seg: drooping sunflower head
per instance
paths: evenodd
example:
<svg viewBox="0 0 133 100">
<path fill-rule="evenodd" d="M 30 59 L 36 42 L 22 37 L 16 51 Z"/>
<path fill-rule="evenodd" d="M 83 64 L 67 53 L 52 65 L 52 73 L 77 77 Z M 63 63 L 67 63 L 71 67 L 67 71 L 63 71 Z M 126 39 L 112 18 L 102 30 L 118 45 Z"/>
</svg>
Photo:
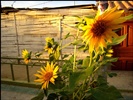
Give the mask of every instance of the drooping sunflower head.
<svg viewBox="0 0 133 100">
<path fill-rule="evenodd" d="M 98 50 L 100 47 L 102 50 L 107 47 L 106 42 L 112 42 L 112 38 L 117 38 L 118 36 L 113 30 L 120 28 L 123 26 L 122 23 L 129 19 L 131 19 L 131 17 L 122 17 L 121 15 L 123 14 L 124 10 L 117 10 L 117 7 L 113 7 L 115 8 L 104 10 L 106 11 L 101 14 L 100 15 L 99 10 L 94 19 L 87 18 L 87 17 L 85 18 L 86 24 L 87 25 L 83 25 L 85 26 L 81 28 L 85 31 L 84 32 L 82 37 L 84 42 L 89 45 L 89 51 L 92 52 L 94 50 Z"/>
<path fill-rule="evenodd" d="M 46 37 L 45 40 L 47 42 L 51 42 L 52 44 L 53 39 L 50 37 Z"/>
<path fill-rule="evenodd" d="M 44 48 L 45 51 L 48 51 L 49 54 L 52 53 L 54 41 L 52 38 L 48 37 L 45 39 L 46 43 L 46 44 Z"/>
<path fill-rule="evenodd" d="M 31 56 L 32 52 L 28 52 L 25 48 L 23 51 L 22 49 L 22 56 L 24 60 L 24 61 L 26 64 L 30 62 L 31 58 Z"/>
<path fill-rule="evenodd" d="M 55 64 L 51 63 L 51 65 L 48 61 L 46 65 L 46 67 L 45 65 L 43 69 L 42 67 L 40 72 L 39 70 L 37 74 L 33 74 L 39 79 L 37 79 L 33 81 L 42 83 L 42 89 L 47 89 L 50 81 L 52 83 L 54 84 L 56 78 L 58 77 L 57 74 L 58 69 L 59 69 L 57 65 L 55 68 Z"/>
<path fill-rule="evenodd" d="M 48 51 L 49 54 L 52 53 L 53 49 L 53 45 L 49 42 L 47 43 L 46 44 L 44 48 L 45 51 Z"/>
</svg>

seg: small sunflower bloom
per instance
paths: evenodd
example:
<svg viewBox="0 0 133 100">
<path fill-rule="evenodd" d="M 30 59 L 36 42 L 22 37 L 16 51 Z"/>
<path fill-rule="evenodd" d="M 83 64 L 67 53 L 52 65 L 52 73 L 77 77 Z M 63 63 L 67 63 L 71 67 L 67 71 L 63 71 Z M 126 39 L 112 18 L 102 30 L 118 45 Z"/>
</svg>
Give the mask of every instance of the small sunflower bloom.
<svg viewBox="0 0 133 100">
<path fill-rule="evenodd" d="M 48 62 L 47 61 L 46 67 L 42 68 L 41 66 L 41 71 L 36 71 L 39 73 L 35 74 L 34 75 L 39 78 L 33 81 L 42 83 L 42 85 L 41 89 L 47 89 L 50 81 L 52 83 L 55 84 L 54 81 L 55 83 L 55 78 L 59 77 L 57 75 L 58 68 L 59 69 L 57 65 L 55 68 L 55 64 L 51 63 L 51 64 Z"/>
<path fill-rule="evenodd" d="M 28 64 L 30 62 L 31 58 L 31 52 L 29 52 L 25 49 L 23 50 L 22 51 L 22 56 L 23 58 L 25 63 Z"/>
<path fill-rule="evenodd" d="M 53 52 L 52 44 L 48 42 L 44 48 L 45 51 L 48 51 L 48 55 L 49 54 Z"/>
<path fill-rule="evenodd" d="M 92 19 L 85 17 L 87 18 L 84 18 L 86 22 L 86 26 L 85 24 L 82 28 L 83 31 L 85 31 L 82 37 L 84 42 L 86 42 L 87 45 L 89 45 L 89 52 L 93 52 L 91 51 L 96 50 L 96 52 L 99 48 L 100 47 L 103 51 L 105 47 L 106 49 L 107 47 L 107 46 L 106 42 L 110 42 L 110 43 L 112 42 L 112 38 L 116 38 L 119 37 L 113 30 L 123 27 L 122 23 L 129 19 L 131 19 L 131 16 L 130 18 L 126 16 L 124 17 L 122 17 L 122 15 L 124 11 L 125 10 L 117 10 L 117 7 L 113 7 L 115 8 L 105 10 L 101 15 L 99 10 L 94 18 Z"/>
<path fill-rule="evenodd" d="M 46 44 L 46 46 L 44 48 L 45 51 L 48 51 L 49 54 L 52 53 L 53 49 L 53 46 L 54 42 L 52 38 L 49 37 L 45 38 Z"/>
<path fill-rule="evenodd" d="M 46 37 L 45 40 L 47 42 L 53 42 L 53 39 L 50 37 Z"/>
</svg>

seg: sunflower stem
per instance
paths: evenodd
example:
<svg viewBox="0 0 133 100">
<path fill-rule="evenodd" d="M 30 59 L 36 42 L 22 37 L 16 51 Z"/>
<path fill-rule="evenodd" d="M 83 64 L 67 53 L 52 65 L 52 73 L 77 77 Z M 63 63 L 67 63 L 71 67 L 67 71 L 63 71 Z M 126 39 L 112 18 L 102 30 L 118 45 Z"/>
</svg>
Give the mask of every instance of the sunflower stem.
<svg viewBox="0 0 133 100">
<path fill-rule="evenodd" d="M 90 54 L 90 58 L 89 67 L 91 66 L 92 62 L 92 51 Z"/>
<path fill-rule="evenodd" d="M 73 73 L 74 71 L 77 67 L 76 66 L 76 44 L 74 47 L 74 56 L 73 69 Z"/>
<path fill-rule="evenodd" d="M 73 43 L 71 42 L 63 46 L 60 50 L 63 49 Z"/>
<path fill-rule="evenodd" d="M 75 70 L 76 68 L 77 70 L 76 61 L 76 53 L 77 45 L 75 45 L 74 48 L 74 56 L 73 69 L 73 73 Z M 78 38 L 79 30 L 77 30 L 77 34 L 75 40 L 79 39 Z"/>
</svg>

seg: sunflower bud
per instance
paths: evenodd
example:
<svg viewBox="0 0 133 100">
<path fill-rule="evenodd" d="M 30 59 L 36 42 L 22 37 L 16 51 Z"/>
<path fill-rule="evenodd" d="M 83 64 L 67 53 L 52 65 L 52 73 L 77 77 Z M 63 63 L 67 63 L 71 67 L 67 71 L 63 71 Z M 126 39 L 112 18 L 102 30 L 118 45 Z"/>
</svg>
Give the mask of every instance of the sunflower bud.
<svg viewBox="0 0 133 100">
<path fill-rule="evenodd" d="M 110 49 L 106 52 L 110 53 L 113 53 L 113 49 Z"/>
<path fill-rule="evenodd" d="M 112 54 L 107 54 L 104 56 L 108 57 L 112 57 Z"/>
</svg>

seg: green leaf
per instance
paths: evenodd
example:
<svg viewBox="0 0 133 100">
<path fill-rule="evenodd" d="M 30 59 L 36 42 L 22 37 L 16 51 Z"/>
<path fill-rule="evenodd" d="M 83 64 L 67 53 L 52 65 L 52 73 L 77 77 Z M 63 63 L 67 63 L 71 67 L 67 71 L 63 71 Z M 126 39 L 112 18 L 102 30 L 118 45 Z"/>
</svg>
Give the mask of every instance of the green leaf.
<svg viewBox="0 0 133 100">
<path fill-rule="evenodd" d="M 49 56 L 49 60 L 52 61 L 56 60 L 55 59 L 53 54 L 50 54 Z"/>
<path fill-rule="evenodd" d="M 88 69 L 85 70 L 87 76 L 90 76 L 93 72 L 94 71 L 94 67 L 96 63 L 94 63 L 90 66 L 86 68 Z"/>
<path fill-rule="evenodd" d="M 120 29 L 122 28 L 117 28 L 119 29 L 112 30 L 116 33 L 118 31 L 122 30 Z"/>
<path fill-rule="evenodd" d="M 130 14 L 130 15 L 123 17 L 127 19 L 125 20 L 129 20 L 133 18 L 133 14 Z"/>
<path fill-rule="evenodd" d="M 93 100 L 117 100 L 121 98 L 123 98 L 120 92 L 113 86 L 104 86 L 102 87 L 92 88 L 92 94 Z"/>
<path fill-rule="evenodd" d="M 83 81 L 88 78 L 88 75 L 89 77 L 92 73 L 94 68 L 95 63 L 94 63 L 89 67 L 88 67 L 83 71 L 81 71 L 70 73 L 69 78 L 69 86 L 70 90 L 74 90 L 77 84 L 78 87 L 80 83 L 81 85 Z"/>
<path fill-rule="evenodd" d="M 49 85 L 49 89 L 51 90 L 55 90 L 54 91 L 62 88 L 66 85 L 65 84 L 61 77 L 62 76 L 58 76 L 55 81 L 55 84 L 50 83 Z"/>
<path fill-rule="evenodd" d="M 76 15 L 73 15 L 73 17 L 75 17 L 79 19 L 81 19 L 80 16 Z"/>
<path fill-rule="evenodd" d="M 45 90 L 44 88 L 44 93 L 46 97 L 48 94 L 48 89 Z"/>
<path fill-rule="evenodd" d="M 93 50 L 92 55 L 93 58 L 95 56 L 95 52 Z"/>
<path fill-rule="evenodd" d="M 67 73 L 68 75 L 68 71 L 72 70 L 72 68 L 73 64 L 69 61 L 71 60 L 66 60 L 62 66 L 62 73 Z"/>
<path fill-rule="evenodd" d="M 62 58 L 63 59 L 68 57 L 70 55 L 65 54 Z"/>
<path fill-rule="evenodd" d="M 108 76 L 111 77 L 117 76 L 117 73 L 108 73 Z"/>
<path fill-rule="evenodd" d="M 81 80 L 80 76 L 83 75 L 83 72 L 74 72 L 70 74 L 69 79 L 69 86 L 70 90 L 73 90 L 79 82 L 80 80 L 81 82 L 80 78 Z M 85 78 L 82 78 L 82 82 L 84 79 Z"/>
<path fill-rule="evenodd" d="M 43 54 L 40 52 L 36 52 L 35 55 L 35 57 L 38 57 Z"/>
<path fill-rule="evenodd" d="M 67 39 L 70 35 L 70 31 L 69 33 L 65 35 L 64 39 Z"/>
<path fill-rule="evenodd" d="M 49 94 L 47 100 L 57 100 L 58 96 L 58 95 L 54 93 L 50 93 L 52 94 Z"/>
<path fill-rule="evenodd" d="M 31 99 L 32 100 L 43 100 L 44 96 L 44 92 L 43 91 L 39 91 L 41 92 L 36 96 Z"/>
<path fill-rule="evenodd" d="M 74 35 L 70 35 L 70 31 L 69 33 L 65 35 L 64 39 L 66 39 L 71 36 L 74 37 Z"/>
<path fill-rule="evenodd" d="M 70 60 L 70 61 L 73 65 L 74 59 L 74 55 L 72 55 L 69 60 Z"/>
<path fill-rule="evenodd" d="M 85 67 L 87 67 L 88 66 L 90 61 L 90 57 L 88 55 L 83 61 L 83 62 L 82 66 Z"/>
<path fill-rule="evenodd" d="M 83 50 L 85 47 L 85 45 L 82 45 L 78 47 L 79 50 Z"/>
<path fill-rule="evenodd" d="M 100 58 L 100 55 L 97 55 L 95 59 L 96 63 Z"/>
<path fill-rule="evenodd" d="M 111 62 L 115 62 L 119 59 L 117 58 L 106 58 L 106 61 Z"/>
<path fill-rule="evenodd" d="M 97 81 L 99 86 L 105 85 L 104 86 L 108 84 L 104 76 L 99 75 Z"/>
<path fill-rule="evenodd" d="M 83 62 L 82 58 L 81 60 L 80 58 L 77 62 L 77 64 L 80 64 L 80 66 Z"/>
<path fill-rule="evenodd" d="M 89 50 L 89 47 L 85 45 L 82 45 L 78 47 L 79 50 L 83 50 L 84 53 L 86 51 Z"/>
<path fill-rule="evenodd" d="M 82 41 L 81 39 L 80 40 L 76 40 L 71 44 L 76 45 L 77 45 L 83 42 Z"/>
<path fill-rule="evenodd" d="M 119 38 L 114 38 L 112 39 L 112 43 L 109 43 L 109 45 L 115 45 L 119 44 L 126 38 L 127 34 L 124 34 L 124 35 L 117 37 Z"/>
<path fill-rule="evenodd" d="M 85 17 L 89 18 L 93 18 L 91 19 L 95 18 L 95 15 L 89 15 Z"/>
<path fill-rule="evenodd" d="M 54 57 L 57 61 L 59 59 L 60 55 L 60 50 L 59 45 L 56 49 L 56 51 L 54 53 Z"/>
</svg>

